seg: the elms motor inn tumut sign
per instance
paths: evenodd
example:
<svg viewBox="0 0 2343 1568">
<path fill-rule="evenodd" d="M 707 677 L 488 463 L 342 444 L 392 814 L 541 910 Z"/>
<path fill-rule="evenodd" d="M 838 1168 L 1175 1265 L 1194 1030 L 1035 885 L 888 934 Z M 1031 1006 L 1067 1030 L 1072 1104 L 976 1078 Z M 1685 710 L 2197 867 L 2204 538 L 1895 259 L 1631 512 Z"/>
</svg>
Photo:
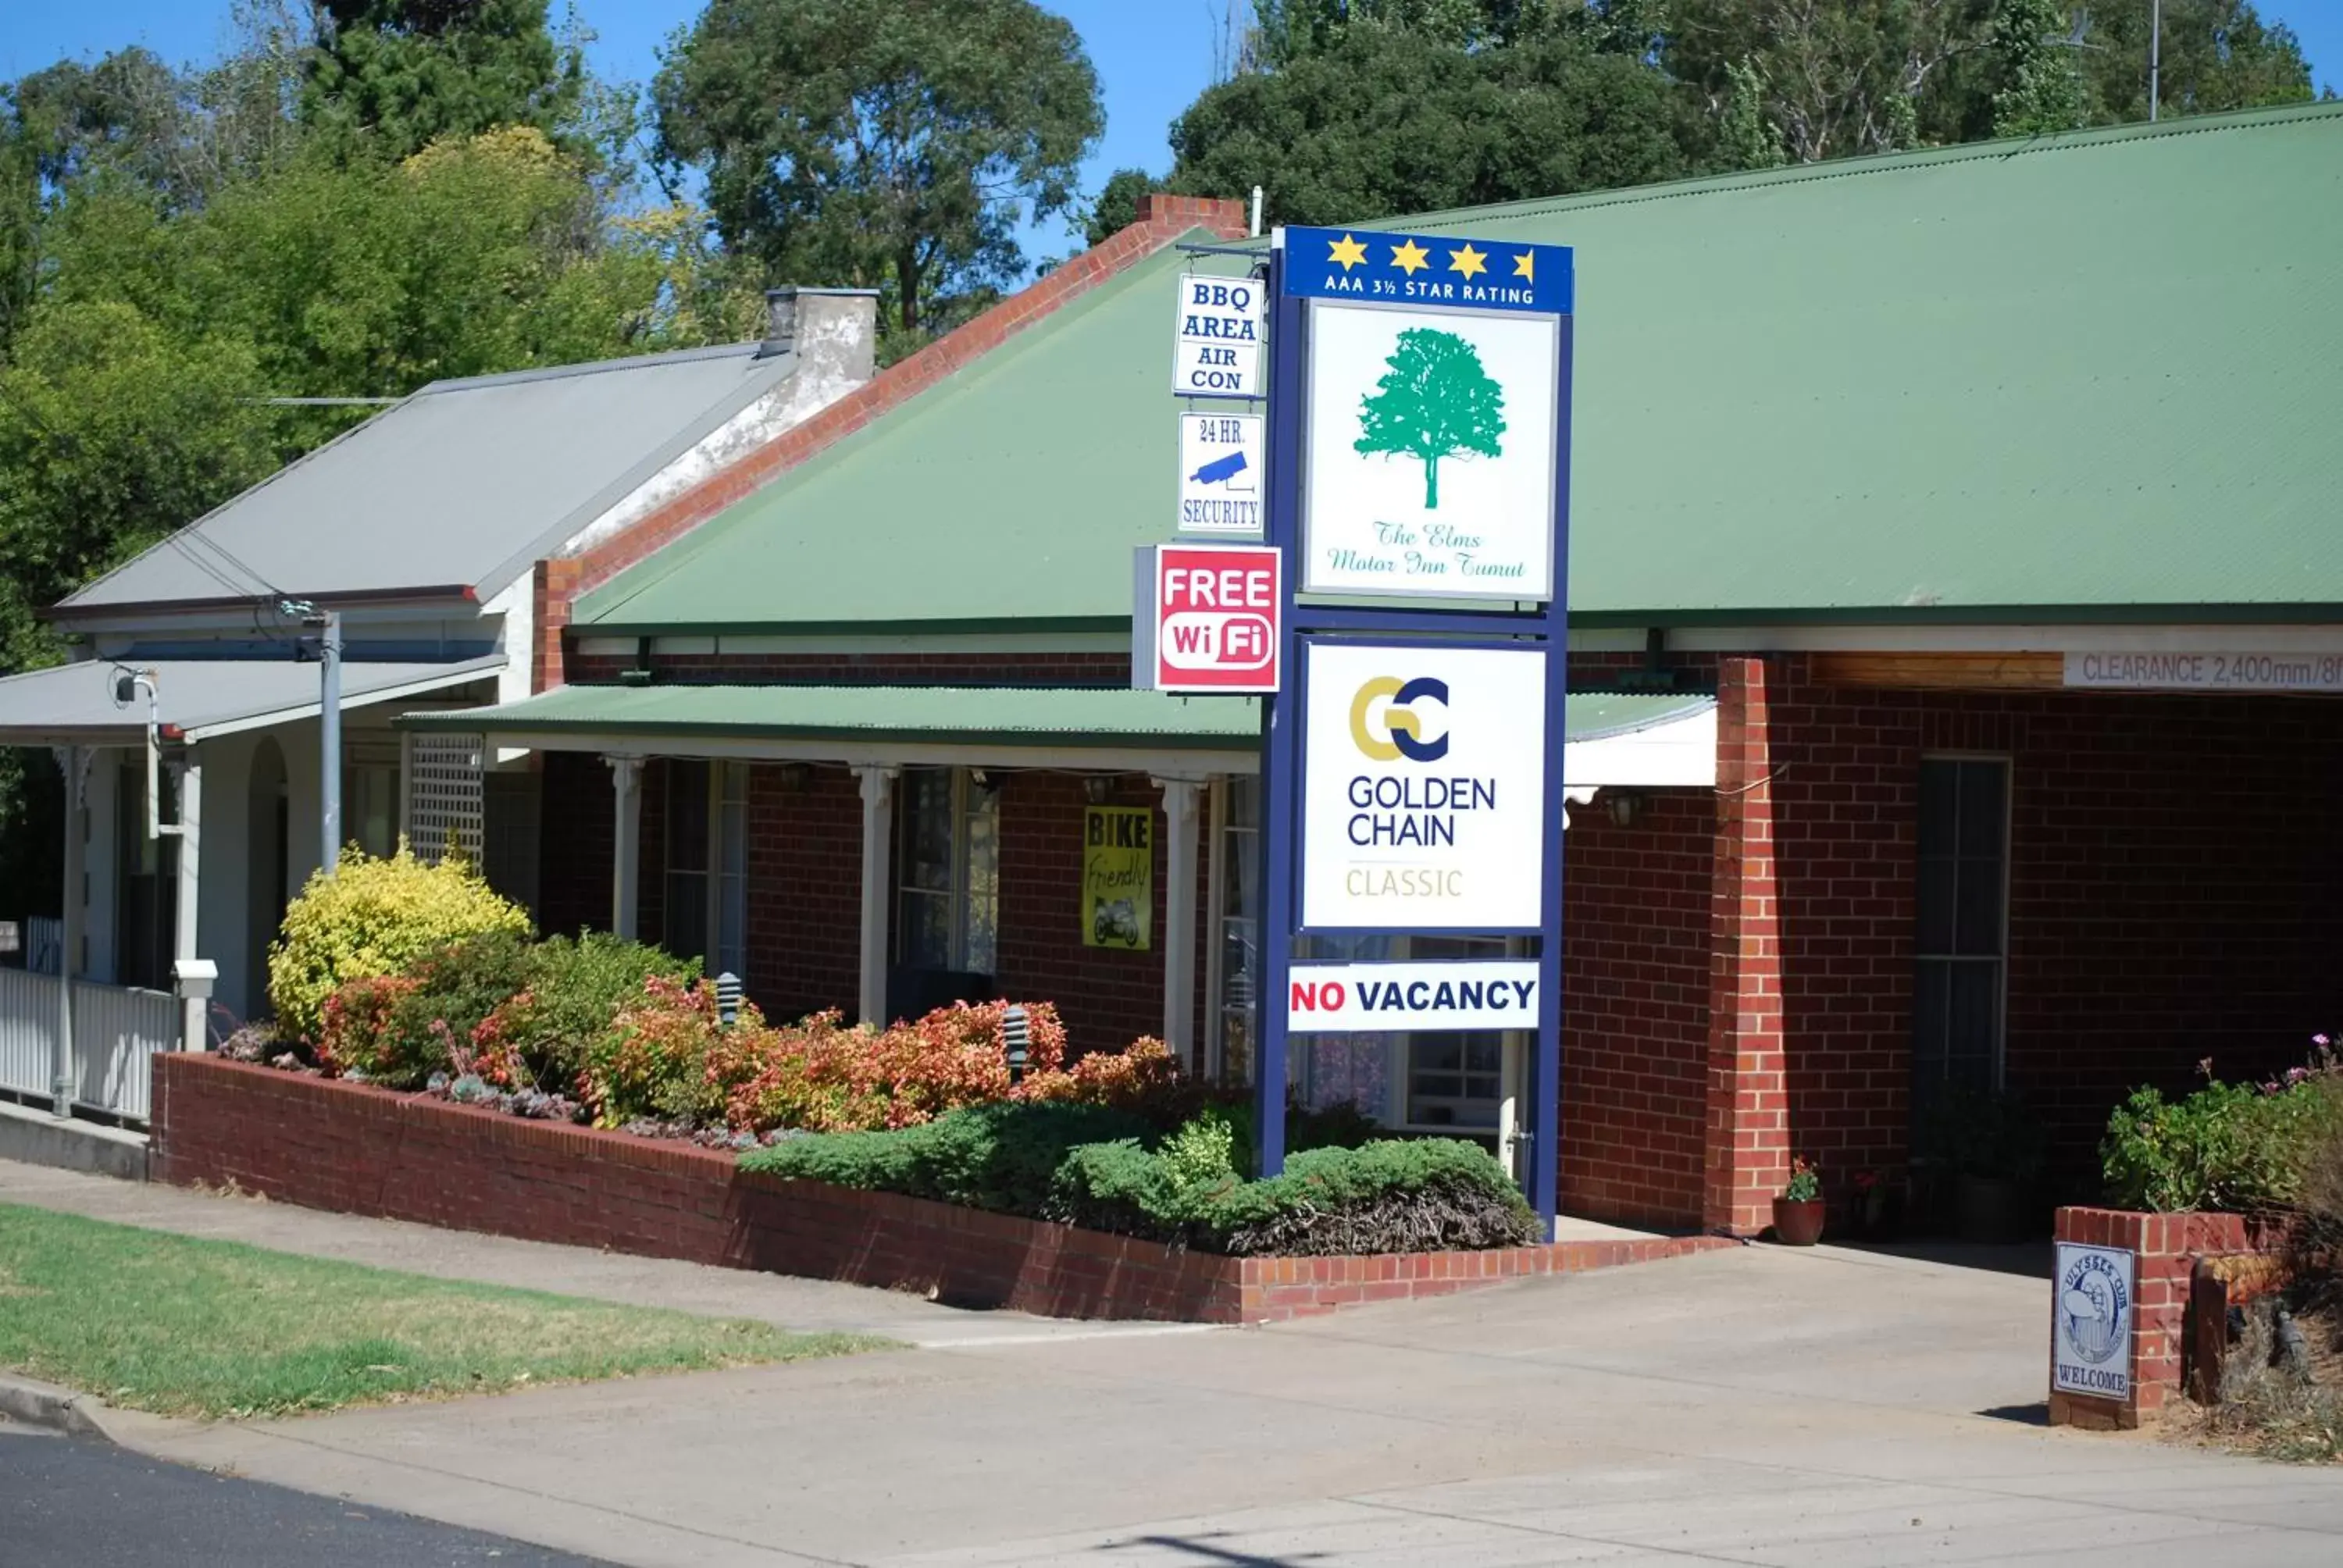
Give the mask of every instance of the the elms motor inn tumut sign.
<svg viewBox="0 0 2343 1568">
<path fill-rule="evenodd" d="M 1554 247 L 1343 231 L 1288 229 L 1287 289 L 1312 296 L 1302 447 L 1305 457 L 1298 565 L 1301 590 L 1524 601 L 1549 599 L 1554 587 L 1560 330 L 1556 312 L 1569 309 L 1570 253 Z"/>
<path fill-rule="evenodd" d="M 1321 642 L 1306 648 L 1302 749 L 1301 914 L 1303 927 L 1321 930 L 1385 929 L 1534 931 L 1542 920 L 1546 658 L 1539 649 Z"/>
</svg>

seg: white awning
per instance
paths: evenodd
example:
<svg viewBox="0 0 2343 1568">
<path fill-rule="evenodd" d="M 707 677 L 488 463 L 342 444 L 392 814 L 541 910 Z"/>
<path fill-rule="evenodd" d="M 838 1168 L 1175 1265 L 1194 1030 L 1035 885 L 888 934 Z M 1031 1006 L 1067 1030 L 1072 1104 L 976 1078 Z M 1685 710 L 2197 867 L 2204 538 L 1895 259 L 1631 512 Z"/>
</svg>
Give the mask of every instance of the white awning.
<svg viewBox="0 0 2343 1568">
<path fill-rule="evenodd" d="M 155 678 L 157 713 L 166 736 L 190 741 L 315 717 L 320 712 L 320 668 L 314 662 L 245 659 L 136 661 L 94 659 L 0 678 L 0 745 L 142 745 L 148 711 L 143 697 L 131 703 L 116 702 L 116 679 L 125 671 L 148 672 Z M 350 662 L 342 666 L 342 708 L 345 711 L 462 685 L 504 668 L 502 654 L 446 664 Z"/>
</svg>

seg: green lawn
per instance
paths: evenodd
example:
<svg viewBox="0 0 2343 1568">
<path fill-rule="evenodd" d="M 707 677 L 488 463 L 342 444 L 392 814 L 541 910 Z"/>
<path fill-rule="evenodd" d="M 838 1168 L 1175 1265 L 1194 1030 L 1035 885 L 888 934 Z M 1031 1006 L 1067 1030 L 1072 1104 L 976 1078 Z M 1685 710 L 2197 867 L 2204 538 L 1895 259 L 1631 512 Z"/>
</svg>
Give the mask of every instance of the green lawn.
<svg viewBox="0 0 2343 1568">
<path fill-rule="evenodd" d="M 115 1404 L 172 1415 L 216 1417 L 327 1410 L 344 1405 L 501 1391 L 545 1383 L 771 1362 L 881 1347 L 889 1342 L 836 1334 L 795 1334 L 756 1322 L 711 1319 L 525 1291 L 441 1280 L 154 1231 L 0 1203 L 0 1367 L 87 1391 Z"/>
</svg>

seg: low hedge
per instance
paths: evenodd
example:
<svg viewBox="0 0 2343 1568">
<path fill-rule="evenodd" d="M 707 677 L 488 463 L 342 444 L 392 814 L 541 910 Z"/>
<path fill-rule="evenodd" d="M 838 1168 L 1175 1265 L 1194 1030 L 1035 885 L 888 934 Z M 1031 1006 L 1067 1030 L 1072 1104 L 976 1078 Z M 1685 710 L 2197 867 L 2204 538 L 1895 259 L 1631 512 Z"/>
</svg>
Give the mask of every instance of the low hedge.
<svg viewBox="0 0 2343 1568">
<path fill-rule="evenodd" d="M 929 1121 L 893 1131 L 815 1134 L 791 1139 L 743 1154 L 740 1165 L 748 1170 L 857 1189 L 889 1191 L 997 1211 L 1039 1215 L 1047 1202 L 1056 1172 L 1071 1150 L 1080 1145 L 1143 1136 L 1146 1124 L 1121 1110 L 1081 1103 L 996 1101 L 957 1110 Z"/>
<path fill-rule="evenodd" d="M 743 1169 L 861 1189 L 898 1192 L 1234 1255 L 1303 1256 L 1478 1249 L 1532 1244 L 1541 1238 L 1538 1220 L 1495 1161 L 1476 1144 L 1453 1140 L 1383 1141 L 1297 1152 L 1275 1179 L 1244 1181 L 1235 1173 L 1231 1119 L 1211 1111 L 1160 1141 L 1125 1114 L 1102 1107 L 1045 1103 L 1002 1103 L 970 1108 L 898 1131 L 808 1136 L 743 1155 Z"/>
</svg>

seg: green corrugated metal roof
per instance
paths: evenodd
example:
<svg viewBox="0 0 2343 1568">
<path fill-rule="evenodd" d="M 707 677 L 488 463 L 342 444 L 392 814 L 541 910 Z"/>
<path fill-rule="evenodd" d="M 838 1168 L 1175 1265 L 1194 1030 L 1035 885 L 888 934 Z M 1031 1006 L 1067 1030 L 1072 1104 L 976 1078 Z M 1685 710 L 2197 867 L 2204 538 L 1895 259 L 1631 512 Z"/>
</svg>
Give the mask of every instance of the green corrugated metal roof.
<svg viewBox="0 0 2343 1568">
<path fill-rule="evenodd" d="M 2178 614 L 2192 607 L 2343 607 L 2343 106 L 2317 105 L 2037 140 L 1996 143 L 1424 217 L 1398 226 L 1576 246 L 1578 276 L 1572 595 L 1575 616 L 1618 622 L 1950 616 Z M 1128 620 L 1131 546 L 1168 536 L 1175 462 L 1169 377 L 1172 276 L 1189 262 L 1167 253 L 1131 270 L 580 601 L 578 629 L 847 628 L 1021 619 L 1101 627 Z"/>
<path fill-rule="evenodd" d="M 1108 689 L 659 685 L 563 687 L 510 704 L 460 711 L 413 714 L 399 719 L 401 727 L 523 737 L 572 734 L 756 738 L 1042 746 L 1141 746 L 1223 750 L 1249 749 L 1260 733 L 1260 708 L 1251 698 L 1185 698 L 1153 692 Z M 1599 693 L 1569 696 L 1565 727 L 1571 740 L 1606 739 L 1696 715 L 1714 704 L 1709 696 Z"/>
</svg>

